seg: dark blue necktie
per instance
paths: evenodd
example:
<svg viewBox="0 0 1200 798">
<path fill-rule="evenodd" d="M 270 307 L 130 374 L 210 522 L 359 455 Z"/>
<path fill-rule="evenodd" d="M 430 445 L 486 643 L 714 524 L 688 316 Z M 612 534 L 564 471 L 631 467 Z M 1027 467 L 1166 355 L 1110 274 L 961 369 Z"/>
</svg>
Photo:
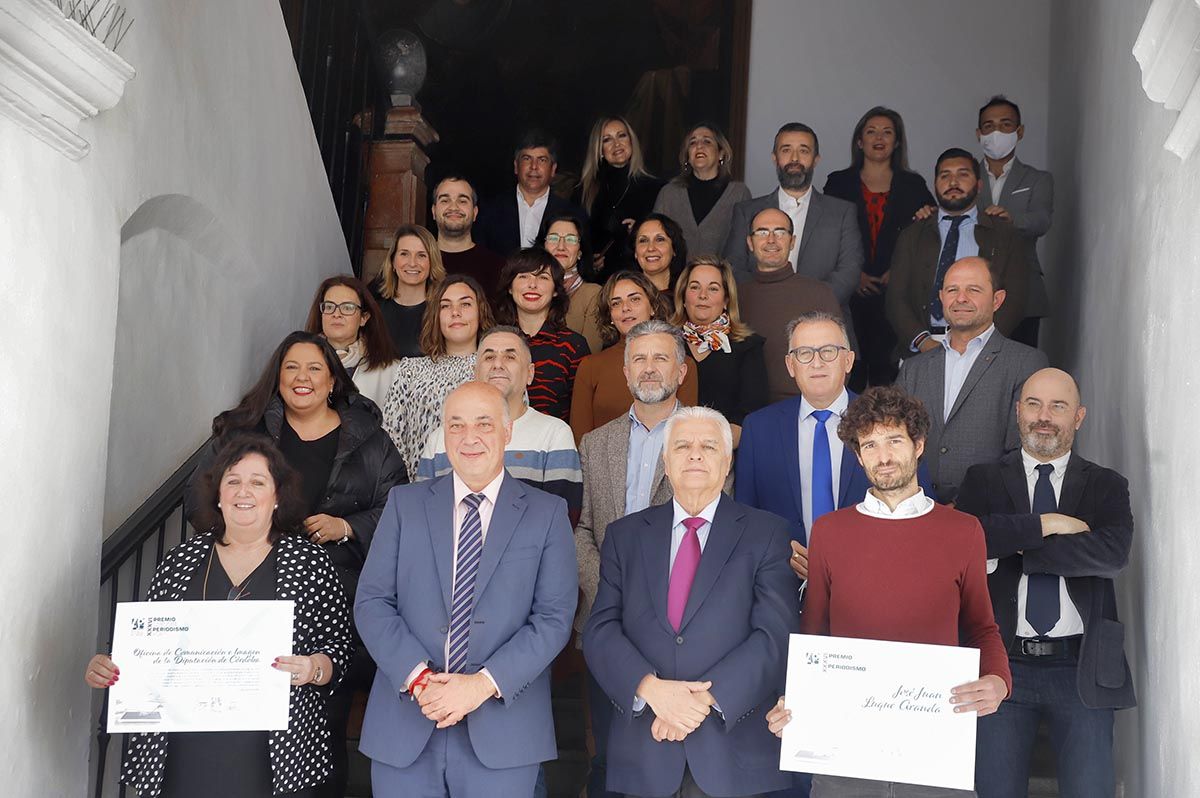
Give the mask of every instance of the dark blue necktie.
<svg viewBox="0 0 1200 798">
<path fill-rule="evenodd" d="M 820 516 L 835 510 L 830 445 L 826 423 L 832 414 L 832 410 L 815 410 L 812 414 L 816 422 L 813 441 L 812 462 L 812 481 L 811 516 L 814 523 Z"/>
<path fill-rule="evenodd" d="M 1039 635 L 1045 635 L 1055 626 L 1060 616 L 1059 579 L 1058 575 L 1040 573 L 1028 575 L 1027 588 L 1026 617 L 1030 624 Z M 1054 466 L 1050 464 L 1039 464 L 1035 467 L 1039 473 L 1034 489 L 1032 503 L 1032 512 L 1038 515 L 1057 512 L 1057 502 L 1050 479 Z"/>
<path fill-rule="evenodd" d="M 462 672 L 467 660 L 470 627 L 473 614 L 475 582 L 483 547 L 481 518 L 478 509 L 485 496 L 481 494 L 468 494 L 463 500 L 466 510 L 458 541 L 449 630 L 449 653 L 446 671 L 450 673 Z"/>
<path fill-rule="evenodd" d="M 956 216 L 943 216 L 943 220 L 950 220 L 950 228 L 946 236 L 939 258 L 929 305 L 931 319 L 945 320 L 944 310 L 940 297 L 940 292 L 946 272 L 956 259 L 959 239 L 959 226 L 967 218 L 966 214 Z"/>
</svg>

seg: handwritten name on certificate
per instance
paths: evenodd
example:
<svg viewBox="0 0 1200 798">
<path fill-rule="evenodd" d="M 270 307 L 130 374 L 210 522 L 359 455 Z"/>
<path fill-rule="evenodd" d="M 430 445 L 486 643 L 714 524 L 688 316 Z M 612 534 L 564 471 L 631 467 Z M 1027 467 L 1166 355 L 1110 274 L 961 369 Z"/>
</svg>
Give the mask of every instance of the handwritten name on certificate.
<svg viewBox="0 0 1200 798">
<path fill-rule="evenodd" d="M 271 667 L 275 657 L 291 655 L 294 612 L 293 601 L 238 601 L 130 602 L 118 604 L 115 620 L 112 659 L 120 669 L 120 679 L 109 691 L 107 726 L 110 732 L 151 732 L 280 730 L 288 727 L 290 674 Z"/>
<path fill-rule="evenodd" d="M 784 770 L 969 790 L 974 786 L 976 713 L 955 713 L 950 702 L 952 688 L 979 678 L 979 654 L 978 649 L 806 635 L 790 635 L 785 702 L 793 717 L 783 731 L 780 767 Z"/>
</svg>

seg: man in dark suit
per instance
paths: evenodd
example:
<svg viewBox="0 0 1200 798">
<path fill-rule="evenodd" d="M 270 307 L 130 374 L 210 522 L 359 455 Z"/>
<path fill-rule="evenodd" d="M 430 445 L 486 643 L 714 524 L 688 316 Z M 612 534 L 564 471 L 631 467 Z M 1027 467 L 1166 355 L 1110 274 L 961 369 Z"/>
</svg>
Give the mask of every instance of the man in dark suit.
<svg viewBox="0 0 1200 798">
<path fill-rule="evenodd" d="M 775 136 L 772 155 L 780 185 L 778 189 L 760 197 L 742 202 L 735 206 L 724 252 L 739 283 L 754 279 L 754 262 L 748 240 L 755 217 L 766 208 L 775 208 L 787 214 L 792 220 L 793 237 L 788 259 L 795 273 L 827 283 L 848 315 L 848 301 L 858 287 L 864 256 L 857 221 L 857 210 L 853 204 L 824 195 L 812 188 L 813 173 L 819 160 L 819 143 L 815 132 L 807 125 L 793 122 L 783 125 Z"/>
<path fill-rule="evenodd" d="M 935 348 L 903 362 L 896 384 L 923 401 L 932 419 L 923 458 L 931 476 L 933 492 L 939 502 L 952 503 L 967 467 L 997 459 L 1020 444 L 1012 407 L 1025 380 L 1035 371 L 1048 365 L 1045 353 L 1003 337 L 994 321 L 998 311 L 1007 303 L 1006 292 L 994 264 L 976 256 L 958 261 L 948 270 L 939 296 L 950 331 Z"/>
<path fill-rule="evenodd" d="M 1042 369 L 1026 380 L 1015 410 L 1023 448 L 998 461 L 969 468 L 958 495 L 958 509 L 979 517 L 986 537 L 991 601 L 1004 643 L 1009 651 L 1014 691 L 996 715 L 979 720 L 977 744 L 976 787 L 980 798 L 1023 798 L 1027 795 L 1031 754 L 1040 719 L 1046 720 L 1058 761 L 1058 784 L 1062 796 L 1114 797 L 1113 710 L 1135 706 L 1134 688 L 1123 650 L 1124 630 L 1118 616 L 1113 578 L 1127 565 L 1133 534 L 1133 523 L 1127 481 L 1118 473 L 1090 462 L 1073 452 L 1073 440 L 1086 415 L 1074 379 L 1058 369 Z"/>
<path fill-rule="evenodd" d="M 452 392 L 444 403 L 443 426 L 452 473 L 437 479 L 392 489 L 360 578 L 355 606 L 358 629 L 378 668 L 364 719 L 360 750 L 372 760 L 372 791 L 379 796 L 419 795 L 470 798 L 481 795 L 526 798 L 532 794 L 539 763 L 557 754 L 550 703 L 549 665 L 568 641 L 578 588 L 566 502 L 511 478 L 503 468 L 505 446 L 511 438 L 511 422 L 501 392 L 487 383 L 469 382 Z"/>
<path fill-rule="evenodd" d="M 1002 95 L 995 95 L 979 111 L 976 135 L 984 151 L 986 167 L 977 206 L 983 213 L 1012 223 L 1026 240 L 1029 271 L 1026 316 L 1009 337 L 1036 348 L 1040 318 L 1050 315 L 1050 305 L 1037 252 L 1038 239 L 1050 229 L 1053 212 L 1053 179 L 1050 173 L 1030 166 L 1017 159 L 1015 150 L 1025 131 L 1018 105 Z"/>
<path fill-rule="evenodd" d="M 721 496 L 732 458 L 732 435 L 727 421 L 716 411 L 701 406 L 679 409 L 667 422 L 663 459 L 675 498 L 612 523 L 603 545 L 599 592 L 583 635 L 586 663 L 615 707 L 608 745 L 608 790 L 632 796 L 751 796 L 786 788 L 791 776 L 778 770 L 780 746 L 762 720 L 784 678 L 788 635 L 799 628 L 797 580 L 787 567 L 788 529 L 783 520 Z"/>
<path fill-rule="evenodd" d="M 941 154 L 935 167 L 935 190 L 938 206 L 935 212 L 909 226 L 900 234 L 893 257 L 885 305 L 888 319 L 898 335 L 897 358 L 902 359 L 940 346 L 939 337 L 946 333 L 948 325 L 938 296 L 949 265 L 967 257 L 983 257 L 992 263 L 1007 294 L 1007 299 L 995 318 L 996 327 L 1007 336 L 1024 319 L 1028 276 L 1027 247 L 1019 232 L 1008 223 L 978 211 L 975 206 L 979 188 L 980 166 L 970 153 L 953 147 Z"/>
<path fill-rule="evenodd" d="M 556 196 L 551 189 L 551 182 L 557 170 L 557 142 L 543 131 L 534 129 L 525 132 L 520 138 L 515 149 L 513 167 L 517 182 L 515 194 L 507 193 L 493 197 L 484 204 L 479 215 L 476 232 L 481 244 L 504 258 L 522 248 L 533 246 L 543 218 L 570 213 L 579 221 L 580 229 L 588 229 L 588 217 L 582 208 Z"/>
</svg>

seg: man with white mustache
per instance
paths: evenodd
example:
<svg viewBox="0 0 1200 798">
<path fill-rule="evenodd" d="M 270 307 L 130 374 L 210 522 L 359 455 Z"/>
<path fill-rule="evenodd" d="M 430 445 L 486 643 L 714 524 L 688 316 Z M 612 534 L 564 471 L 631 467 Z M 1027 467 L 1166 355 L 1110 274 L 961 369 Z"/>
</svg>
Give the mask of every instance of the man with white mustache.
<svg viewBox="0 0 1200 798">
<path fill-rule="evenodd" d="M 979 517 L 986 538 L 991 602 L 1013 675 L 1013 693 L 996 715 L 980 720 L 977 739 L 976 786 L 980 798 L 1023 798 L 1028 790 L 1030 759 L 1039 720 L 1046 720 L 1056 757 L 1060 795 L 1111 798 L 1115 793 L 1113 750 L 1114 710 L 1135 706 L 1134 688 L 1123 650 L 1124 630 L 1117 613 L 1114 579 L 1127 564 L 1133 536 L 1133 522 L 1127 481 L 1118 473 L 1083 459 L 1074 449 L 1075 435 L 1087 415 L 1074 379 L 1065 372 L 1047 367 L 1025 381 L 1015 411 L 1023 448 L 997 461 L 969 468 L 958 495 L 958 509 Z"/>
<path fill-rule="evenodd" d="M 1025 131 L 1018 105 L 1003 95 L 995 95 L 979 110 L 976 134 L 985 156 L 985 166 L 977 206 L 984 214 L 1011 222 L 1026 240 L 1029 277 L 1026 317 L 1010 335 L 1011 339 L 1037 347 L 1040 318 L 1050 315 L 1049 300 L 1037 251 L 1038 240 L 1051 226 L 1053 214 L 1053 179 L 1050 173 L 1027 165 L 1016 157 L 1016 148 Z"/>
</svg>

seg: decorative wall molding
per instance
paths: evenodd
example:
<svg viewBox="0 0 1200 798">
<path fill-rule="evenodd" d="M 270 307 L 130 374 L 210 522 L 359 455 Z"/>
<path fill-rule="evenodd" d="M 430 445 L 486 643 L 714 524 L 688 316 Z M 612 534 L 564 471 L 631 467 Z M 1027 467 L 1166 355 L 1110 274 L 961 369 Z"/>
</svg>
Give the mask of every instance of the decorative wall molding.
<svg viewBox="0 0 1200 798">
<path fill-rule="evenodd" d="M 125 85 L 135 74 L 133 67 L 106 47 L 76 22 L 68 19 L 50 0 L 0 0 L 0 111 L 24 129 L 73 160 L 79 160 L 89 152 L 90 144 L 78 132 L 81 122 L 115 106 L 122 96 Z"/>
<path fill-rule="evenodd" d="M 1179 113 L 1176 122 L 1164 143 L 1165 148 L 1182 159 L 1188 158 L 1200 141 L 1200 0 L 1153 0 L 1133 48 L 1133 54 L 1141 69 L 1143 89 L 1149 99 Z"/>
</svg>

